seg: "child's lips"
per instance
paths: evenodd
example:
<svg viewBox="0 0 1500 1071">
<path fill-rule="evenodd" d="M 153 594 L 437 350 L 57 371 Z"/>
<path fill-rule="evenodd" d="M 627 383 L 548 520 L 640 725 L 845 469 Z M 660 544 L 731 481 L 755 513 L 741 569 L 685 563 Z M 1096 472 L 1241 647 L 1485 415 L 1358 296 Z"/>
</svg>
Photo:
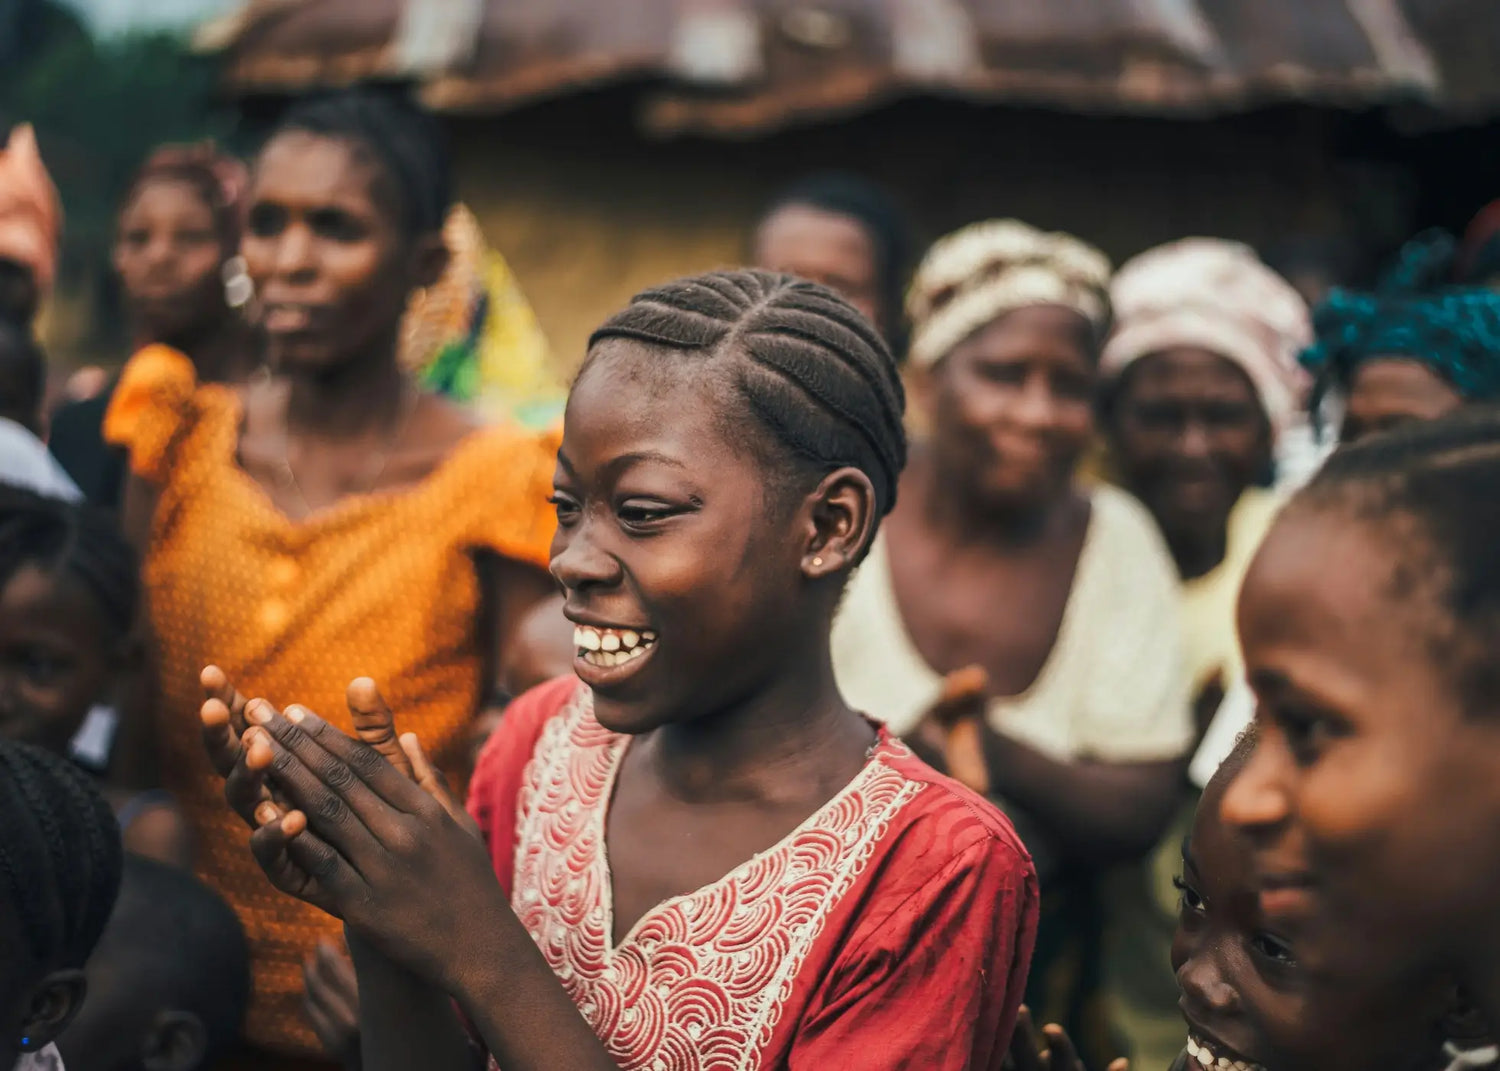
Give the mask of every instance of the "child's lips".
<svg viewBox="0 0 1500 1071">
<path fill-rule="evenodd" d="M 1272 874 L 1263 876 L 1260 883 L 1259 904 L 1261 912 L 1269 919 L 1303 919 L 1312 914 L 1315 904 L 1315 886 L 1310 874 Z"/>
</svg>

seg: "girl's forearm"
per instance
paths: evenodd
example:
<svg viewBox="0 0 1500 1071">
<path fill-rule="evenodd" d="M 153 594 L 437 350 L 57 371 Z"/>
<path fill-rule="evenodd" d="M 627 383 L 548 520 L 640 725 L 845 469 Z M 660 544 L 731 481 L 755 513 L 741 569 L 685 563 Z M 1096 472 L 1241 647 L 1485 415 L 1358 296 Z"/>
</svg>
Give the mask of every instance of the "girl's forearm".
<svg viewBox="0 0 1500 1071">
<path fill-rule="evenodd" d="M 535 1071 L 563 1067 L 576 1071 L 619 1071 L 619 1067 L 586 1022 L 519 920 L 509 912 L 491 928 L 486 948 L 465 948 L 455 976 L 454 995 L 499 1065 L 507 1071 Z"/>
<path fill-rule="evenodd" d="M 483 1063 L 460 1021 L 450 996 L 379 953 L 352 932 L 346 932 L 346 940 L 356 971 L 359 989 L 361 1050 L 364 1071 L 477 1071 Z"/>
</svg>

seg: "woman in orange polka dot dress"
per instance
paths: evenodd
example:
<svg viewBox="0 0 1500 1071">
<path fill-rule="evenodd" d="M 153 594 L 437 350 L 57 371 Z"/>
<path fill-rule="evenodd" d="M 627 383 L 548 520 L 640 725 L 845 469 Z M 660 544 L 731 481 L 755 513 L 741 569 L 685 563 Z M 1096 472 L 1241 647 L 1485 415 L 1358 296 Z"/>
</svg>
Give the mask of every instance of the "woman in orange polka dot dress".
<svg viewBox="0 0 1500 1071">
<path fill-rule="evenodd" d="M 202 753 L 197 716 L 202 666 L 217 663 L 254 694 L 298 694 L 325 711 L 340 710 L 350 678 L 373 675 L 450 772 L 463 768 L 474 718 L 503 688 L 514 691 L 571 665 L 571 636 L 558 613 L 556 663 L 547 644 L 556 603 L 544 568 L 554 523 L 549 496 L 556 442 L 513 428 L 477 426 L 465 410 L 416 388 L 398 362 L 399 326 L 408 295 L 438 279 L 446 259 L 440 232 L 448 201 L 447 169 L 426 117 L 384 97 L 352 92 L 301 105 L 290 113 L 260 153 L 250 191 L 243 251 L 256 291 L 275 376 L 240 387 L 196 382 L 190 360 L 164 346 L 144 349 L 128 365 L 106 420 L 106 435 L 130 451 L 132 475 L 126 490 L 125 522 L 148 546 L 144 569 L 160 660 L 162 776 L 194 826 L 200 872 L 235 904 L 250 934 L 255 984 L 246 1035 L 276 1057 L 315 1054 L 319 1045 L 302 1012 L 304 960 L 339 924 L 269 889 L 246 851 L 237 819 L 223 808 L 218 780 Z M 527 644 L 507 642 L 525 630 Z"/>
</svg>

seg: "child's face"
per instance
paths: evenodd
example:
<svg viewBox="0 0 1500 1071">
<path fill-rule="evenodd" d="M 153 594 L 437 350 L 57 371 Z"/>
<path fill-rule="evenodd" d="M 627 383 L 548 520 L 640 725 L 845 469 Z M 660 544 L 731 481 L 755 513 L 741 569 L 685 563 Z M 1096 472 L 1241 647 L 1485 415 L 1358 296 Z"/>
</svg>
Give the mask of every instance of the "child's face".
<svg viewBox="0 0 1500 1071">
<path fill-rule="evenodd" d="M 1494 899 L 1500 876 L 1500 718 L 1470 715 L 1455 685 L 1451 654 L 1459 639 L 1433 594 L 1434 573 L 1417 530 L 1396 518 L 1378 529 L 1340 505 L 1294 507 L 1274 528 L 1247 576 L 1241 599 L 1239 626 L 1250 680 L 1257 694 L 1260 736 L 1254 752 L 1225 795 L 1223 818 L 1249 835 L 1262 910 L 1275 926 L 1299 929 L 1299 959 L 1331 983 L 1408 983 L 1493 948 Z"/>
<path fill-rule="evenodd" d="M 1189 839 L 1184 844 L 1180 915 L 1171 958 L 1182 995 L 1181 1004 L 1197 1059 L 1209 1056 L 1207 1066 L 1259 1067 L 1277 1071 L 1322 1071 L 1333 1066 L 1348 1071 L 1388 1071 L 1419 1066 L 1435 1049 L 1429 1033 L 1443 1010 L 1435 986 L 1423 995 L 1407 989 L 1347 987 L 1324 993 L 1299 965 L 1296 956 L 1302 933 L 1268 925 L 1260 912 L 1250 846 L 1218 817 L 1227 779 L 1222 774 L 1205 792 Z M 1300 851 L 1300 844 L 1290 837 L 1283 846 L 1290 856 Z"/>
<path fill-rule="evenodd" d="M 104 698 L 120 659 L 121 641 L 82 584 L 70 577 L 27 566 L 17 571 L 0 591 L 0 737 L 34 744 L 63 754 L 93 704 Z"/>
<path fill-rule="evenodd" d="M 764 474 L 748 446 L 729 439 L 714 396 L 735 388 L 681 360 L 624 341 L 602 343 L 570 395 L 555 479 L 559 525 L 552 549 L 552 571 L 566 589 L 565 615 L 579 628 L 575 672 L 594 691 L 598 721 L 616 731 L 636 733 L 730 706 L 758 693 L 807 643 L 811 622 L 805 605 L 796 517 L 778 518 L 770 509 Z"/>
</svg>

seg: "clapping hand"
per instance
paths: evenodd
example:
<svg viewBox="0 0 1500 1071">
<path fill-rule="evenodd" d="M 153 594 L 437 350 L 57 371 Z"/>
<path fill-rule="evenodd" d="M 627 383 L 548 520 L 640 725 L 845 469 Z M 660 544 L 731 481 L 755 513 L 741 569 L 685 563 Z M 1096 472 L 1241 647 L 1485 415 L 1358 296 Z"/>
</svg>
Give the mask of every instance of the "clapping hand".
<svg viewBox="0 0 1500 1071">
<path fill-rule="evenodd" d="M 1024 1005 L 1020 1011 L 1012 1041 L 1004 1066 L 1007 1071 L 1087 1071 L 1071 1040 L 1061 1026 L 1050 1024 L 1038 1031 L 1028 1009 Z M 1129 1060 L 1117 1059 L 1109 1064 L 1107 1071 L 1129 1071 Z"/>
</svg>

